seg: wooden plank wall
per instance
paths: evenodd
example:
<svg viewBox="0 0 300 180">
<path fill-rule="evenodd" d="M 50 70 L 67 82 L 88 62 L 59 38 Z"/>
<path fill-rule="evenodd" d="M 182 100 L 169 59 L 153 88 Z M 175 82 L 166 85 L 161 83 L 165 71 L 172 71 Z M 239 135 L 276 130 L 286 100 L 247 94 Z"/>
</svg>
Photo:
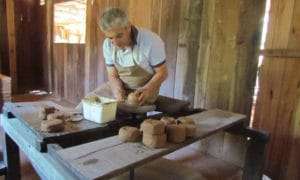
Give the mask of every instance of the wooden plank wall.
<svg viewBox="0 0 300 180">
<path fill-rule="evenodd" d="M 0 19 L 1 17 L 0 24 L 0 60 L 1 58 L 0 67 L 0 73 L 4 74 L 8 76 L 10 72 L 9 69 L 10 69 L 9 66 L 8 47 L 7 32 L 6 15 L 6 4 L 4 0 L 1 0 L 0 3 Z"/>
<path fill-rule="evenodd" d="M 84 68 L 85 44 L 61 44 L 55 43 L 53 46 L 53 74 L 54 74 L 53 78 L 54 82 L 53 86 L 55 95 L 67 100 L 72 103 L 78 103 L 84 95 Z"/>
<path fill-rule="evenodd" d="M 43 72 L 42 63 L 42 50 L 43 44 L 42 23 L 44 19 L 40 10 L 40 6 L 38 1 L 16 1 L 15 6 L 15 28 L 16 48 L 17 68 L 18 88 L 19 92 L 24 92 L 33 88 L 40 88 L 42 83 L 42 76 Z"/>
<path fill-rule="evenodd" d="M 180 9 L 181 3 L 189 3 L 189 1 L 171 0 L 148 0 L 144 1 L 130 0 L 117 0 L 111 1 L 103 0 L 87 1 L 88 8 L 87 21 L 86 59 L 85 82 L 85 93 L 86 93 L 96 88 L 96 87 L 107 80 L 106 76 L 102 51 L 102 44 L 104 37 L 97 25 L 100 16 L 105 9 L 112 6 L 121 8 L 128 12 L 128 14 L 132 23 L 140 27 L 144 27 L 150 29 L 160 35 L 164 41 L 166 46 L 167 60 L 167 64 L 169 72 L 168 80 L 163 84 L 161 93 L 172 97 L 174 96 L 175 79 L 177 59 L 177 52 L 179 28 L 179 21 L 180 13 L 178 13 L 178 9 Z"/>
<path fill-rule="evenodd" d="M 203 12 L 199 45 L 200 47 L 198 56 L 197 65 L 195 92 L 195 107 L 210 108 L 218 108 L 246 114 L 249 120 L 256 74 L 260 39 L 262 27 L 261 20 L 264 13 L 265 1 L 257 0 L 252 1 L 244 0 L 233 0 L 229 1 L 215 0 L 210 1 L 203 1 Z M 214 156 L 238 165 L 242 167 L 243 159 L 245 154 L 246 140 L 225 133 L 221 133 L 203 143 L 208 150 L 207 152 Z"/>
<path fill-rule="evenodd" d="M 200 37 L 202 25 L 201 23 L 202 21 L 203 0 L 197 0 L 193 1 L 181 1 L 180 14 L 180 22 L 178 38 L 177 55 L 175 81 L 174 96 L 177 98 L 187 100 L 193 104 L 194 104 L 195 95 L 196 79 L 197 74 L 196 73 L 198 57 Z"/>
<path fill-rule="evenodd" d="M 2 11 L 1 9 L 1 22 L 3 26 L 1 24 L 1 55 L 4 55 L 0 62 L 5 65 L 2 67 L 4 74 L 9 75 L 12 79 L 12 87 L 13 93 L 22 93 L 37 88 L 42 88 L 43 84 L 42 82 L 43 72 L 42 62 L 43 52 L 43 36 L 44 30 L 42 25 L 44 21 L 43 10 L 38 1 L 12 1 L 6 0 L 1 2 Z"/>
<path fill-rule="evenodd" d="M 274 180 L 292 180 L 300 179 L 300 158 L 299 154 L 300 144 L 299 140 L 300 135 L 299 130 L 300 119 L 299 115 L 300 107 L 300 58 L 288 56 L 290 54 L 283 54 L 280 56 L 274 57 L 266 55 L 263 62 L 260 72 L 259 80 L 260 90 L 258 95 L 254 120 L 254 127 L 271 132 L 271 140 L 268 146 L 268 153 L 266 167 L 267 174 Z M 281 51 L 287 51 L 291 50 L 300 52 L 300 2 L 296 0 L 287 0 L 285 1 L 276 0 L 271 1 L 270 18 L 266 43 L 265 48 L 269 50 L 279 49 Z"/>
<path fill-rule="evenodd" d="M 16 47 L 15 22 L 15 5 L 14 1 L 6 1 L 6 14 L 7 30 L 8 48 L 9 64 L 10 74 L 9 74 L 12 80 L 12 92 L 15 93 L 17 92 L 18 88 L 18 83 L 17 64 L 17 57 L 16 53 L 17 53 Z"/>
</svg>

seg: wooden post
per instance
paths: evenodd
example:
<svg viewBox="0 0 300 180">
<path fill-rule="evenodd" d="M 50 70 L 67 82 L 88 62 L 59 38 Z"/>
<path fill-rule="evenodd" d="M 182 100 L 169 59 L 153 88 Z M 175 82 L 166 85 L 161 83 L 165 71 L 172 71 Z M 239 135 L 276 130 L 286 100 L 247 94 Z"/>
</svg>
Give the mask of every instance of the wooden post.
<svg viewBox="0 0 300 180">
<path fill-rule="evenodd" d="M 231 128 L 227 130 L 228 133 L 241 136 L 246 139 L 248 139 L 247 146 L 247 150 L 244 163 L 243 170 L 243 174 L 242 179 L 245 180 L 261 180 L 263 175 L 264 166 L 266 155 L 266 146 L 270 138 L 270 137 L 269 133 L 246 127 L 241 123 L 240 126 L 236 126 Z"/>
<path fill-rule="evenodd" d="M 4 24 L 2 20 L 2 18 L 4 14 L 3 12 L 4 8 L 3 5 L 4 7 L 4 1 L 2 0 L 0 0 L 0 18 L 1 16 L 0 23 L 0 46 L 1 44 L 0 53 L 0 74 L 2 74 L 2 63 L 3 61 L 2 56 L 3 36 L 4 36 L 3 31 Z"/>
<path fill-rule="evenodd" d="M 91 60 L 91 49 L 90 51 L 91 45 L 91 37 L 92 26 L 91 28 L 92 22 L 91 23 L 92 19 L 93 4 L 91 0 L 87 0 L 86 19 L 86 33 L 85 54 L 85 58 L 84 63 L 85 61 L 84 67 L 85 71 L 84 72 L 84 93 L 85 95 L 91 91 L 90 84 L 91 84 L 90 79 Z"/>
<path fill-rule="evenodd" d="M 14 13 L 15 15 L 14 8 L 14 1 L 12 0 L 6 0 L 6 7 L 7 25 L 8 40 L 9 56 L 9 61 L 10 73 L 12 88 L 12 92 L 13 94 L 17 93 L 18 88 L 17 75 L 17 64 L 16 49 L 16 45 L 15 26 L 15 18 Z"/>
<path fill-rule="evenodd" d="M 203 1 L 203 5 L 201 27 L 196 75 L 195 96 L 194 106 L 208 109 L 213 108 L 218 108 L 246 114 L 249 122 L 251 114 L 252 99 L 257 71 L 257 66 L 259 50 L 260 36 L 262 28 L 261 20 L 264 14 L 265 1 L 257 0 L 250 1 L 246 0 L 234 0 L 230 1 L 212 0 L 210 1 Z M 209 154 L 231 163 L 239 159 L 245 151 L 242 149 L 237 153 L 233 154 L 231 149 L 237 146 L 227 146 L 228 142 L 241 142 L 236 144 L 243 144 L 246 142 L 238 137 L 234 140 L 235 137 L 224 134 L 220 134 L 214 138 L 210 139 L 210 143 L 206 143 Z M 235 164 L 240 166 L 240 163 Z"/>
<path fill-rule="evenodd" d="M 266 142 L 251 139 L 247 150 L 245 163 L 244 166 L 242 179 L 245 180 L 261 180 L 263 175 L 264 165 L 265 160 L 265 156 Z"/>
<path fill-rule="evenodd" d="M 9 180 L 16 180 L 21 179 L 20 164 L 19 148 L 18 147 L 14 141 L 5 133 L 4 148 L 3 152 L 4 156 L 4 161 L 7 169 L 6 170 L 6 179 Z"/>
<path fill-rule="evenodd" d="M 132 180 L 134 180 L 134 168 L 131 168 L 129 174 L 130 172 L 129 177 L 129 179 Z"/>
<path fill-rule="evenodd" d="M 180 14 L 180 20 L 178 37 L 177 56 L 176 72 L 175 77 L 175 81 L 174 96 L 177 98 L 187 100 L 192 104 L 194 104 L 196 78 L 195 73 L 196 75 L 197 64 L 198 58 L 199 44 L 202 24 L 201 24 L 203 5 L 203 0 L 191 0 L 187 1 L 181 1 Z"/>
<path fill-rule="evenodd" d="M 46 87 L 49 92 L 52 91 L 53 91 L 53 77 L 52 79 L 53 73 L 53 69 L 52 71 L 53 63 L 53 32 L 54 12 L 54 5 L 53 0 L 46 0 L 46 41 L 45 39 L 46 47 L 46 53 L 43 64 L 44 74 L 45 72 L 44 79 L 44 84 L 48 86 Z"/>
</svg>

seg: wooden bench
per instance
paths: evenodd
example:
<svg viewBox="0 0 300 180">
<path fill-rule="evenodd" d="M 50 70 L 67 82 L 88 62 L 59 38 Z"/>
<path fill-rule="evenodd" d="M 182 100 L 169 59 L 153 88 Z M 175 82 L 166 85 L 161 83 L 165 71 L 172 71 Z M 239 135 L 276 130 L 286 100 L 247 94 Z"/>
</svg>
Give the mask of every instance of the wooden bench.
<svg viewBox="0 0 300 180">
<path fill-rule="evenodd" d="M 144 146 L 141 142 L 137 143 L 125 143 L 120 141 L 117 136 L 115 136 L 85 144 L 63 149 L 57 145 L 50 145 L 49 149 L 51 154 L 76 176 L 81 179 L 105 179 L 113 177 L 130 170 L 130 179 L 134 179 L 134 168 L 138 167 L 142 165 L 179 149 L 206 137 L 216 133 L 242 124 L 245 117 L 244 115 L 218 110 L 209 110 L 204 112 L 195 114 L 188 116 L 195 120 L 197 125 L 197 130 L 195 138 L 187 139 L 184 143 L 178 144 L 167 144 L 165 148 L 155 149 Z"/>
</svg>

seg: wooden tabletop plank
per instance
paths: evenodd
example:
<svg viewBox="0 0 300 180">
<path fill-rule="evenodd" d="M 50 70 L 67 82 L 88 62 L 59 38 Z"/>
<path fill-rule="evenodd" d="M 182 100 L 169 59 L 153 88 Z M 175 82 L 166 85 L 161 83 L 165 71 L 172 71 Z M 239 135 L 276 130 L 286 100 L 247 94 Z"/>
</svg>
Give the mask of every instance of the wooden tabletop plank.
<svg viewBox="0 0 300 180">
<path fill-rule="evenodd" d="M 197 125 L 197 129 L 195 138 L 189 139 L 180 144 L 174 144 L 168 143 L 165 148 L 155 149 L 144 146 L 141 142 L 137 143 L 123 143 L 119 141 L 117 135 L 106 139 L 100 140 L 69 148 L 59 150 L 55 152 L 61 161 L 79 176 L 89 179 L 108 178 L 129 170 L 129 168 L 135 167 L 174 151 L 189 144 L 225 129 L 242 122 L 247 117 L 243 115 L 219 110 L 209 110 L 204 112 L 188 116 L 189 117 L 193 118 Z"/>
</svg>

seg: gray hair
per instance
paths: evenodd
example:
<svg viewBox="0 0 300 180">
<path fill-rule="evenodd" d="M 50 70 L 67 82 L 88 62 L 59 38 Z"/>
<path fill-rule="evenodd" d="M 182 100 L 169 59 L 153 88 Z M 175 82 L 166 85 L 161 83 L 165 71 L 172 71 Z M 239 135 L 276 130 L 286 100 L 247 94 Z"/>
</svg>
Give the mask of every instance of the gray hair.
<svg viewBox="0 0 300 180">
<path fill-rule="evenodd" d="M 99 25 L 101 30 L 104 31 L 106 31 L 113 28 L 125 27 L 128 26 L 129 22 L 127 14 L 122 10 L 118 8 L 109 8 L 103 13 L 100 19 Z"/>
</svg>

